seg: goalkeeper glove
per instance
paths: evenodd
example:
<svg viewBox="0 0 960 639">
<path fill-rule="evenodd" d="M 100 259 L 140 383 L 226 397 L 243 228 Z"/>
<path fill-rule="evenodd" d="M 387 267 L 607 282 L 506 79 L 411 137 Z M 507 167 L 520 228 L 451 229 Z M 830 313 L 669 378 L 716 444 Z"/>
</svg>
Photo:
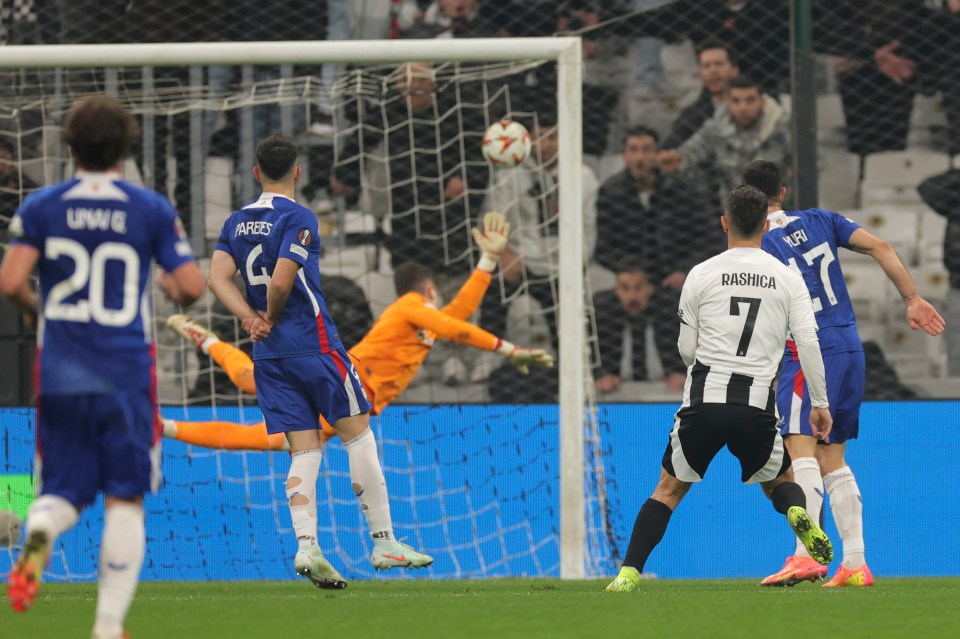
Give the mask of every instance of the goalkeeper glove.
<svg viewBox="0 0 960 639">
<path fill-rule="evenodd" d="M 475 228 L 471 231 L 475 243 L 482 250 L 482 256 L 477 268 L 491 273 L 496 267 L 501 254 L 507 248 L 507 241 L 510 231 L 510 225 L 503 214 L 496 212 L 489 212 L 484 215 L 482 224 L 483 232 Z"/>
<path fill-rule="evenodd" d="M 536 349 L 519 347 L 511 343 L 504 340 L 498 340 L 495 352 L 505 356 L 513 363 L 522 375 L 527 375 L 531 366 L 535 368 L 552 368 L 554 364 L 553 356 L 542 349 Z"/>
</svg>

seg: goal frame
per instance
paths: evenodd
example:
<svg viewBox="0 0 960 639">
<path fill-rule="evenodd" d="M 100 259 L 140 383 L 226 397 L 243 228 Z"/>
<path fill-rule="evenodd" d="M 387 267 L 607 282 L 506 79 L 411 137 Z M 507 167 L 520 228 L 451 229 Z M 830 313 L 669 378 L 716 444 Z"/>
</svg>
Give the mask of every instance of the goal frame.
<svg viewBox="0 0 960 639">
<path fill-rule="evenodd" d="M 231 65 L 268 65 L 336 63 L 400 63 L 413 60 L 429 62 L 506 62 L 525 59 L 545 59 L 557 61 L 558 144 L 562 151 L 558 156 L 559 208 L 559 329 L 560 509 L 560 578 L 577 580 L 585 576 L 586 513 L 585 504 L 584 421 L 586 402 L 586 327 L 582 229 L 582 86 L 583 70 L 581 40 L 578 36 L 549 38 L 480 38 L 476 39 L 186 43 L 5 46 L 0 61 L 0 69 L 32 69 Z"/>
</svg>

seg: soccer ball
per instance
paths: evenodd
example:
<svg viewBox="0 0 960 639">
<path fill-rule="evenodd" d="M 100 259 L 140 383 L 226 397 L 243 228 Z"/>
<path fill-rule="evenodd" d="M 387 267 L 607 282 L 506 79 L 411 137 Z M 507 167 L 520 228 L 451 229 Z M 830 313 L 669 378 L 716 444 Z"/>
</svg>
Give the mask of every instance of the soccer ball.
<svg viewBox="0 0 960 639">
<path fill-rule="evenodd" d="M 512 168 L 524 162 L 531 152 L 531 138 L 526 128 L 518 122 L 505 119 L 492 124 L 485 132 L 483 139 L 482 154 L 489 163 L 498 168 Z"/>
</svg>

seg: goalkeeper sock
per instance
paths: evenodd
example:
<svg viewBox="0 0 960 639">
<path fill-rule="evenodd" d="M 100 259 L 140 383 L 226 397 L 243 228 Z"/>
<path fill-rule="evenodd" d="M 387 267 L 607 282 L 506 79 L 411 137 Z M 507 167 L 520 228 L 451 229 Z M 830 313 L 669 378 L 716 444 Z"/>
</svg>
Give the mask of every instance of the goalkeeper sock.
<svg viewBox="0 0 960 639">
<path fill-rule="evenodd" d="M 638 572 L 642 572 L 646 561 L 653 549 L 660 543 L 666 530 L 673 511 L 665 503 L 649 498 L 642 506 L 636 518 L 623 565 L 635 568 Z"/>
<path fill-rule="evenodd" d="M 300 550 L 317 545 L 317 519 L 316 486 L 322 455 L 321 449 L 310 449 L 293 453 L 286 484 L 286 492 L 293 526 Z"/>
<path fill-rule="evenodd" d="M 358 436 L 344 443 L 348 456 L 352 486 L 366 517 L 371 535 L 376 540 L 388 540 L 393 538 L 393 532 L 387 488 L 377 450 L 376 441 L 372 431 L 369 427 Z"/>
<path fill-rule="evenodd" d="M 830 498 L 830 503 L 835 523 L 841 536 L 843 547 L 843 566 L 850 570 L 855 570 L 865 565 L 865 546 L 863 536 L 862 513 L 862 499 L 856 479 L 850 468 L 846 466 L 825 476 L 824 482 Z"/>
<path fill-rule="evenodd" d="M 201 349 L 212 357 L 216 363 L 222 367 L 235 386 L 245 393 L 253 395 L 256 391 L 253 372 L 254 365 L 251 359 L 245 352 L 231 344 L 222 341 L 214 337 L 210 337 L 201 345 Z"/>
<path fill-rule="evenodd" d="M 136 590 L 145 551 L 144 511 L 141 505 L 127 502 L 112 503 L 106 508 L 101 549 L 99 586 L 95 622 L 93 632 L 94 636 L 102 638 L 122 637 L 123 624 Z"/>
<path fill-rule="evenodd" d="M 811 519 L 816 522 L 820 522 L 823 502 L 824 485 L 821 477 L 819 464 L 814 457 L 799 457 L 793 460 L 792 466 L 795 483 L 801 487 L 806 498 L 806 509 Z M 806 557 L 810 556 L 804 545 L 798 537 L 795 552 L 796 556 Z"/>
<path fill-rule="evenodd" d="M 215 421 L 207 422 L 176 422 L 171 435 L 167 434 L 166 422 L 172 420 L 165 420 L 165 428 L 164 435 L 188 444 L 223 450 L 236 450 L 279 451 L 286 450 L 288 446 L 284 434 L 269 435 L 263 422 L 250 426 L 228 422 Z"/>
</svg>

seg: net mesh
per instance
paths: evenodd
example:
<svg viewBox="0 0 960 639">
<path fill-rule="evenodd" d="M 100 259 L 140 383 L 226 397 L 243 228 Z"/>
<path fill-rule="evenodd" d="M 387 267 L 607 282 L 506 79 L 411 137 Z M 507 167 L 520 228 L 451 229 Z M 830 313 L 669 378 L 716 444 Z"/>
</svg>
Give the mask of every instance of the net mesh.
<svg viewBox="0 0 960 639">
<path fill-rule="evenodd" d="M 479 152 L 484 130 L 494 121 L 512 117 L 535 131 L 556 126 L 555 71 L 542 60 L 515 63 L 429 66 L 419 63 L 358 68 L 347 72 L 328 90 L 319 77 L 292 75 L 288 68 L 276 79 L 256 80 L 252 68 L 231 68 L 228 86 L 190 85 L 190 70 L 125 69 L 50 71 L 23 88 L 27 98 L 10 111 L 9 138 L 22 142 L 28 138 L 23 122 L 37 121 L 35 147 L 18 149 L 18 158 L 37 153 L 36 160 L 17 164 L 23 180 L 34 173 L 39 183 L 70 174 L 66 148 L 55 141 L 66 110 L 83 89 L 103 89 L 120 99 L 139 118 L 144 135 L 124 169 L 126 179 L 165 190 L 192 228 L 212 245 L 226 216 L 243 202 L 246 176 L 239 173 L 262 116 L 294 130 L 304 154 L 300 198 L 317 211 L 324 250 L 320 265 L 328 303 L 347 347 L 357 342 L 393 298 L 392 269 L 411 258 L 432 268 L 447 300 L 466 280 L 478 257 L 469 232 L 491 207 L 490 182 L 501 179 Z M 466 403 L 554 404 L 557 400 L 557 373 L 536 371 L 529 382 L 497 355 L 439 343 L 399 403 L 459 405 L 461 409 L 391 407 L 377 429 L 397 535 L 438 558 L 426 576 L 451 577 L 559 574 L 558 522 L 559 449 L 556 407 L 480 409 Z M 285 454 L 214 451 L 167 442 L 165 486 L 149 520 L 163 522 L 148 534 L 161 548 L 152 557 L 154 578 L 288 578 L 291 529 L 283 487 L 288 463 Z M 496 203 L 517 228 L 523 224 L 511 211 L 520 196 L 530 199 L 536 218 L 530 229 L 548 240 L 539 251 L 541 270 L 522 269 L 516 282 L 495 279 L 474 321 L 513 342 L 556 352 L 557 275 L 556 210 L 540 205 L 557 196 L 556 180 L 546 183 L 547 171 L 538 170 L 524 191 L 536 186 L 541 192 L 499 196 Z M 165 318 L 181 310 L 154 294 L 160 400 L 181 420 L 260 421 L 254 397 L 242 393 L 212 360 L 165 328 Z M 324 460 L 320 541 L 352 577 L 371 577 L 369 534 L 349 484 L 346 457 L 338 443 L 332 443 Z M 605 502 L 603 462 L 596 419 L 585 419 L 590 569 L 608 573 L 617 557 Z M 53 578 L 70 580 L 94 577 L 98 511 L 80 539 L 65 538 L 62 569 L 51 568 Z M 234 317 L 208 294 L 190 310 L 190 315 L 248 353 L 251 347 Z M 196 187 L 180 181 L 204 180 L 202 216 L 197 216 Z M 229 569 L 210 565 L 209 556 L 224 550 Z M 181 138 L 191 127 L 208 126 L 200 139 Z M 221 524 L 202 516 L 205 506 L 221 514 Z M 462 185 L 457 193 L 447 193 L 453 181 Z M 199 157 L 204 165 L 200 175 L 193 168 Z M 541 76 L 530 89 L 531 73 Z M 538 166 L 551 160 L 537 155 Z"/>
</svg>

